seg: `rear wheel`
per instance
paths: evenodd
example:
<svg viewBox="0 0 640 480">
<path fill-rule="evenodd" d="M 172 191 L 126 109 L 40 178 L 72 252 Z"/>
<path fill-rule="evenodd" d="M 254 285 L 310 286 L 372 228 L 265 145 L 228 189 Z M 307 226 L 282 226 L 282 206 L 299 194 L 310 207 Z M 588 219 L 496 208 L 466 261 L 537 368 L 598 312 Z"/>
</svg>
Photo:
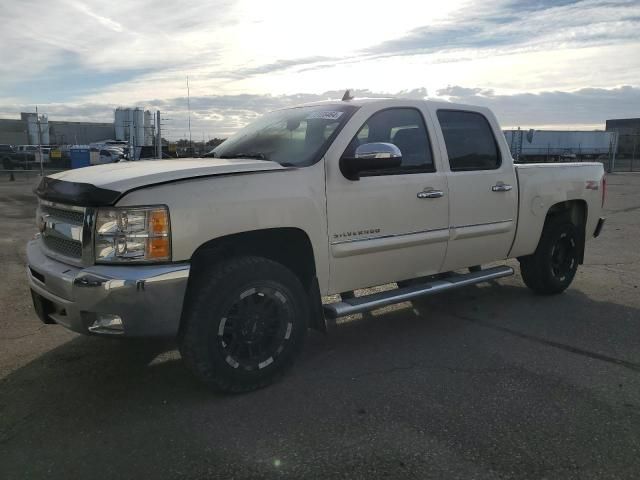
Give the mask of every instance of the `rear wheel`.
<svg viewBox="0 0 640 480">
<path fill-rule="evenodd" d="M 285 267 L 268 259 L 257 257 L 243 257 L 232 259 L 217 266 L 203 283 L 197 286 L 184 315 L 180 351 L 187 365 L 201 381 L 216 390 L 228 392 L 243 392 L 257 389 L 272 383 L 288 369 L 302 346 L 308 325 L 309 311 L 303 286 L 295 275 Z"/>
<path fill-rule="evenodd" d="M 566 220 L 558 219 L 549 222 L 545 225 L 540 242 L 534 254 L 519 259 L 522 277 L 526 285 L 535 292 L 542 294 L 557 294 L 569 287 L 575 276 L 579 262 L 581 240 L 579 228 Z"/>
</svg>

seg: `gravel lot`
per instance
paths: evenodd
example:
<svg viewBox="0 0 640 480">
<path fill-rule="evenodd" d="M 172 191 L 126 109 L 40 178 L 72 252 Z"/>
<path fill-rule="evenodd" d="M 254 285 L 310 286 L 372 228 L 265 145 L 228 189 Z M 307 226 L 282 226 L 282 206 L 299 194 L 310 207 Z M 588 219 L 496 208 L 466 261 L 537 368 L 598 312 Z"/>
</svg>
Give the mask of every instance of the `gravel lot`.
<svg viewBox="0 0 640 480">
<path fill-rule="evenodd" d="M 341 324 L 328 336 L 312 333 L 302 356 L 291 373 L 273 387 L 242 396 L 221 396 L 207 392 L 184 369 L 173 345 L 161 341 L 123 341 L 79 336 L 54 325 L 41 325 L 32 309 L 24 271 L 24 244 L 34 233 L 32 181 L 0 179 L 0 223 L 4 230 L 0 246 L 0 478 L 155 478 L 475 478 L 639 478 L 640 465 L 640 174 L 609 175 L 608 220 L 602 236 L 588 245 L 586 261 L 569 292 L 555 297 L 537 297 L 524 287 L 519 276 L 426 299 L 415 305 Z"/>
</svg>

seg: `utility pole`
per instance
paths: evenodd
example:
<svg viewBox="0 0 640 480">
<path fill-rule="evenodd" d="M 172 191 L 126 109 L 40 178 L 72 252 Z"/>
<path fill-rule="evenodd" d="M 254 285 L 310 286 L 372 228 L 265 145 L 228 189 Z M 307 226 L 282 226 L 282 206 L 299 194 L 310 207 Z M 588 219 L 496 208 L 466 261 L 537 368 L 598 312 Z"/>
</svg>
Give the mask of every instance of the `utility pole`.
<svg viewBox="0 0 640 480">
<path fill-rule="evenodd" d="M 188 105 L 188 120 L 189 140 L 189 146 L 191 150 L 191 152 L 193 151 L 193 147 L 191 133 L 190 111 L 190 98 L 189 79 L 187 75 L 186 81 L 187 85 L 188 101 L 187 107 Z"/>
<path fill-rule="evenodd" d="M 36 119 L 38 130 L 38 149 L 39 153 L 40 171 L 40 177 L 44 176 L 43 173 L 43 161 L 42 144 L 41 146 L 42 141 L 41 128 L 37 104 L 36 107 Z"/>
<path fill-rule="evenodd" d="M 156 121 L 157 125 L 156 132 L 156 155 L 158 159 L 162 159 L 162 148 L 161 125 L 161 112 L 158 110 L 156 113 Z"/>
<path fill-rule="evenodd" d="M 135 160 L 134 134 L 134 113 L 133 109 L 129 109 L 129 160 Z"/>
</svg>

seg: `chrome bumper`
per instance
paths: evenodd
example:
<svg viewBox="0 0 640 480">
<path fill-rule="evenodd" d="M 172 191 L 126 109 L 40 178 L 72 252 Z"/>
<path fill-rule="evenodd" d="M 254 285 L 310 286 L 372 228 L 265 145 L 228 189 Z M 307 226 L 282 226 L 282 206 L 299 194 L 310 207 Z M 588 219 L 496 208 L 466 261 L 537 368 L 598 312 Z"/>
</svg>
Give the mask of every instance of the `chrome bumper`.
<svg viewBox="0 0 640 480">
<path fill-rule="evenodd" d="M 37 239 L 27 245 L 27 275 L 34 299 L 34 306 L 42 321 L 49 323 L 58 323 L 74 331 L 85 334 L 98 333 L 131 336 L 175 336 L 178 331 L 190 266 L 186 263 L 163 265 L 110 266 L 96 265 L 85 268 L 74 267 L 45 256 Z M 121 329 L 97 328 L 98 320 L 118 316 L 122 322 Z"/>
</svg>

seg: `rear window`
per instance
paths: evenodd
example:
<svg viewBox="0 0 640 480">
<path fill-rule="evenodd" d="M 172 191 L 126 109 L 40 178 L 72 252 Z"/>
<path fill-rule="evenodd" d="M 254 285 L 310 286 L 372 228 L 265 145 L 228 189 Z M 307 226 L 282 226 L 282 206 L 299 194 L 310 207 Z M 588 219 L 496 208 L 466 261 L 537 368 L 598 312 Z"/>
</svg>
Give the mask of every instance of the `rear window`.
<svg viewBox="0 0 640 480">
<path fill-rule="evenodd" d="M 500 156 L 497 144 L 491 128 L 486 118 L 481 114 L 474 112 L 447 110 L 438 110 L 437 116 L 442 129 L 448 156 L 451 171 L 489 170 L 500 168 Z"/>
</svg>

